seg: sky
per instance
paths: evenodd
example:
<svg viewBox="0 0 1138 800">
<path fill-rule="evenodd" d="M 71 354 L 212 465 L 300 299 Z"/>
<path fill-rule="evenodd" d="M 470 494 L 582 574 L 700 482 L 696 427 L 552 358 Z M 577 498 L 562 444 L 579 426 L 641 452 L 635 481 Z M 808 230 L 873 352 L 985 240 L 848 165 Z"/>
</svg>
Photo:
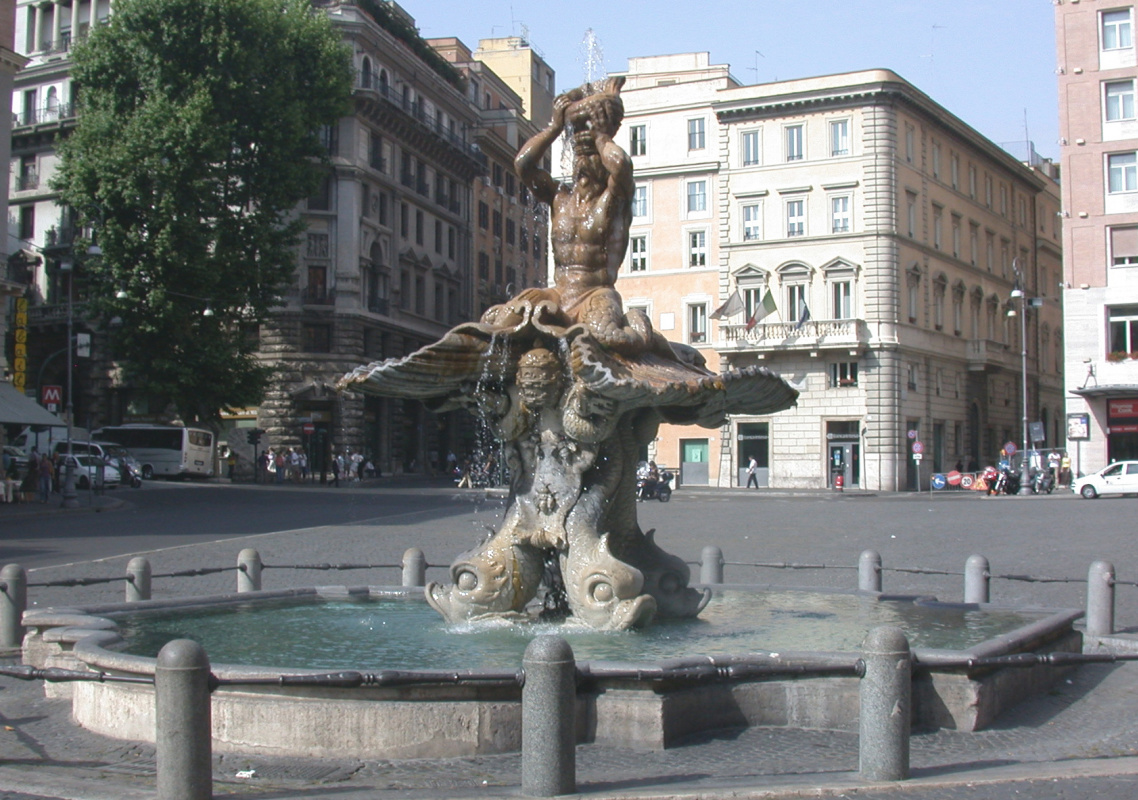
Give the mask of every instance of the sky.
<svg viewBox="0 0 1138 800">
<path fill-rule="evenodd" d="M 736 80 L 748 84 L 878 68 L 892 69 L 996 144 L 1031 142 L 1042 156 L 1058 159 L 1057 85 L 1052 0 L 770 0 L 706 0 L 682 4 L 658 0 L 538 0 L 529 4 L 498 0 L 399 0 L 426 38 L 456 36 L 474 50 L 479 39 L 523 34 L 555 71 L 558 92 L 585 81 L 589 29 L 600 45 L 606 72 L 626 71 L 629 57 L 708 51 L 713 64 L 728 64 Z"/>
</svg>

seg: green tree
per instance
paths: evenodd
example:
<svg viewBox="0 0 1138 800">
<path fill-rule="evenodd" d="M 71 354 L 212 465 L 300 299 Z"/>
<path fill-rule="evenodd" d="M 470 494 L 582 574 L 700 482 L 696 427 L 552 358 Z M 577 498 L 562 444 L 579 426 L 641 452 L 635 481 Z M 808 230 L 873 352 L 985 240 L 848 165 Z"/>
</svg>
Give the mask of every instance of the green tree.
<svg viewBox="0 0 1138 800">
<path fill-rule="evenodd" d="M 318 134 L 349 110 L 352 79 L 350 56 L 326 17 L 304 0 L 119 0 L 109 21 L 74 48 L 73 78 L 81 90 L 78 126 L 60 148 L 62 162 L 54 187 L 94 233 L 103 256 L 85 261 L 94 309 L 104 319 L 121 318 L 123 324 L 111 328 L 113 351 L 128 386 L 175 406 L 186 423 L 217 421 L 222 409 L 258 404 L 272 372 L 258 360 L 249 330 L 263 321 L 295 274 L 297 243 L 304 224 L 292 213 L 299 201 L 313 192 L 326 169 L 327 151 Z M 213 316 L 203 316 L 206 298 Z"/>
</svg>

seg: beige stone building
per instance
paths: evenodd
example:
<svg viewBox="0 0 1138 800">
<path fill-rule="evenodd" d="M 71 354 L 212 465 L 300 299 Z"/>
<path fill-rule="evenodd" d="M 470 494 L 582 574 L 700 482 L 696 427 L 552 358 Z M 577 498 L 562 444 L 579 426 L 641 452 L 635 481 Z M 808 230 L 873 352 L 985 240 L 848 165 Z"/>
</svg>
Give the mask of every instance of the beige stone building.
<svg viewBox="0 0 1138 800">
<path fill-rule="evenodd" d="M 627 306 L 643 308 L 664 336 L 698 347 L 714 370 L 761 364 L 783 375 L 802 392 L 796 408 L 768 417 L 737 417 L 718 430 L 665 426 L 645 456 L 681 470 L 684 484 L 744 485 L 744 470 L 752 454 L 760 465 L 760 484 L 775 487 L 826 487 L 840 474 L 846 486 L 890 491 L 928 485 L 930 474 L 995 461 L 1003 442 L 1021 442 L 1023 417 L 1043 425 L 1045 447 L 1062 441 L 1062 316 L 1057 288 L 1059 259 L 1058 190 L 1047 163 L 1024 164 L 989 141 L 899 76 L 884 69 L 744 87 L 704 53 L 629 59 L 621 142 L 635 162 L 636 191 L 629 251 L 617 285 Z M 1027 415 L 1023 413 L 1021 325 L 1026 304 Z M 925 447 L 919 473 L 911 456 L 912 430 Z M 1018 269 L 1022 291 L 1032 302 L 1012 297 Z"/>
<path fill-rule="evenodd" d="M 1091 473 L 1116 460 L 1138 458 L 1138 115 L 1135 99 L 1138 59 L 1134 48 L 1134 5 L 1067 1 L 1055 3 L 1063 193 L 1063 286 L 1066 338 L 1066 408 L 1073 470 L 1078 474 Z"/>
</svg>

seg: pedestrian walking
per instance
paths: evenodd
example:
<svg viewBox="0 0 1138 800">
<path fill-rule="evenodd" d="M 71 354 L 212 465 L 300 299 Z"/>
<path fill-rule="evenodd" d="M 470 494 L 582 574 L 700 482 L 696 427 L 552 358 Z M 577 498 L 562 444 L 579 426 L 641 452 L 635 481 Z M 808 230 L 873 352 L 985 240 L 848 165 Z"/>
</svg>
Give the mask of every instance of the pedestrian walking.
<svg viewBox="0 0 1138 800">
<path fill-rule="evenodd" d="M 39 482 L 39 498 L 41 503 L 46 504 L 49 500 L 55 475 L 55 470 L 53 462 L 50 458 L 44 457 L 39 460 L 38 468 Z"/>
<path fill-rule="evenodd" d="M 757 459 L 753 456 L 750 456 L 747 471 L 747 479 L 746 488 L 752 488 L 752 484 L 755 489 L 759 488 L 757 476 L 758 466 Z"/>
<path fill-rule="evenodd" d="M 283 452 L 277 452 L 274 458 L 274 462 L 276 473 L 275 482 L 279 485 L 283 484 L 285 473 L 287 468 L 286 463 L 286 459 Z"/>
<path fill-rule="evenodd" d="M 339 480 L 343 465 L 343 460 L 342 456 L 337 454 L 332 458 L 331 463 L 334 487 L 339 488 Z"/>
</svg>

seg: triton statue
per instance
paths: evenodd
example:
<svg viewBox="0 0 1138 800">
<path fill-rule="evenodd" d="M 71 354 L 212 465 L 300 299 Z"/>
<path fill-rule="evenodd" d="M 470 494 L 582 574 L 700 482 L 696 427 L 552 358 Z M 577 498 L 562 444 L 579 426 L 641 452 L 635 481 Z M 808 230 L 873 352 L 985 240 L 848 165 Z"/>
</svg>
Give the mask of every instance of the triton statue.
<svg viewBox="0 0 1138 800">
<path fill-rule="evenodd" d="M 668 342 L 639 310 L 625 311 L 614 284 L 627 247 L 634 185 L 630 158 L 613 140 L 622 118 L 621 77 L 594 86 L 588 84 L 556 98 L 551 124 L 522 147 L 515 161 L 516 171 L 537 199 L 550 205 L 555 286 L 530 289 L 484 313 L 481 321 L 457 326 L 437 342 L 406 357 L 363 366 L 343 377 L 337 387 L 383 396 L 420 399 L 436 412 L 464 407 L 479 415 L 505 448 L 511 491 L 504 521 L 495 534 L 451 565 L 451 585 L 428 584 L 427 601 L 452 623 L 483 618 L 527 618 L 543 582 L 559 575 L 569 615 L 576 621 L 600 629 L 622 629 L 646 625 L 654 618 L 696 617 L 711 595 L 689 587 L 690 569 L 681 559 L 662 550 L 637 524 L 635 471 L 638 449 L 654 439 L 660 422 L 719 427 L 730 413 L 767 414 L 792 406 L 798 392 L 761 366 L 714 375 L 695 348 Z M 567 128 L 574 156 L 573 184 L 561 184 L 539 166 L 552 144 Z"/>
</svg>

